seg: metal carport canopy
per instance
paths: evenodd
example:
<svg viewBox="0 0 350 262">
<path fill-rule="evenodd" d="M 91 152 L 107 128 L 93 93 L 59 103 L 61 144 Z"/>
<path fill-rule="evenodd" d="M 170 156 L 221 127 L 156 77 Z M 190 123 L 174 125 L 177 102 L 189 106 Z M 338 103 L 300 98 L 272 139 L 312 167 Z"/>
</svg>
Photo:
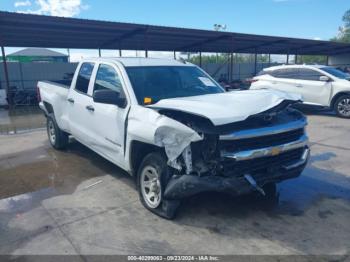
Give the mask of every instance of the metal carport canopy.
<svg viewBox="0 0 350 262">
<path fill-rule="evenodd" d="M 105 49 L 119 49 L 165 51 L 244 53 L 283 54 L 332 55 L 350 53 L 350 44 L 325 41 L 281 37 L 203 30 L 125 23 L 47 16 L 6 12 L 0 11 L 0 45 L 8 47 L 37 47 L 60 48 Z"/>
</svg>

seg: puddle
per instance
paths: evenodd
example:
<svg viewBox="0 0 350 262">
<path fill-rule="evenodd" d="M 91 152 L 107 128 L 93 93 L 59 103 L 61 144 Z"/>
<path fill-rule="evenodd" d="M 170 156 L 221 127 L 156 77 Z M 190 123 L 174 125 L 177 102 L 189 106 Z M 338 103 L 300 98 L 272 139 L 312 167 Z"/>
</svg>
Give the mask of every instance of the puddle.
<svg viewBox="0 0 350 262">
<path fill-rule="evenodd" d="M 112 164 L 84 146 L 75 141 L 71 143 L 67 151 L 57 151 L 51 148 L 46 140 L 46 143 L 40 147 L 15 153 L 15 157 L 12 155 L 0 156 L 0 160 L 8 164 L 4 167 L 0 168 L 0 199 L 1 199 L 36 191 L 47 188 L 54 188 L 57 194 L 70 194 L 74 192 L 77 186 L 82 182 L 89 179 L 107 174 L 119 175 L 115 173 L 121 172 L 125 175 L 122 171 Z"/>
<path fill-rule="evenodd" d="M 0 109 L 0 135 L 12 134 L 16 134 L 26 132 L 32 130 L 44 128 L 46 124 L 46 120 L 43 114 L 38 106 L 25 106 L 21 107 L 17 107 L 13 109 L 9 110 L 4 109 Z"/>
</svg>

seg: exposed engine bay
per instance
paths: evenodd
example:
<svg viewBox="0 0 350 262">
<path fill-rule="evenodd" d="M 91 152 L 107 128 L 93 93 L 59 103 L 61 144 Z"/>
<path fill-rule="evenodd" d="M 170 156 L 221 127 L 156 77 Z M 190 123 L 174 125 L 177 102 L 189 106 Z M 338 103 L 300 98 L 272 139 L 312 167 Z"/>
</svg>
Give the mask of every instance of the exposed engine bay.
<svg viewBox="0 0 350 262">
<path fill-rule="evenodd" d="M 290 130 L 278 130 L 278 127 L 282 127 L 286 124 L 298 121 L 305 121 L 304 115 L 290 106 L 297 101 L 285 100 L 276 106 L 266 111 L 250 116 L 243 121 L 217 126 L 216 126 L 207 118 L 189 113 L 171 109 L 158 109 L 159 113 L 180 122 L 185 125 L 194 130 L 202 137 L 202 140 L 194 142 L 187 146 L 180 156 L 174 161 L 169 161 L 169 165 L 175 169 L 178 174 L 190 174 L 200 176 L 222 176 L 243 175 L 248 172 L 249 166 L 253 167 L 248 159 L 243 161 L 239 161 L 234 157 L 229 157 L 229 153 L 239 152 L 243 152 L 254 149 L 275 146 L 297 140 L 304 135 L 304 127 L 294 127 Z M 245 137 L 239 137 L 235 138 L 235 134 L 243 133 L 250 130 L 255 130 L 252 134 Z M 275 156 L 270 156 L 272 160 L 279 161 L 278 157 L 282 155 L 288 160 L 290 156 L 284 156 L 282 152 L 275 152 Z M 256 171 L 262 171 L 268 164 L 270 169 L 274 166 L 268 161 L 263 161 L 268 163 L 261 168 L 257 167 Z M 274 128 L 273 134 L 261 132 L 257 132 L 257 130 L 266 130 L 270 128 Z M 297 152 L 293 152 L 297 159 L 302 153 L 302 149 Z"/>
</svg>

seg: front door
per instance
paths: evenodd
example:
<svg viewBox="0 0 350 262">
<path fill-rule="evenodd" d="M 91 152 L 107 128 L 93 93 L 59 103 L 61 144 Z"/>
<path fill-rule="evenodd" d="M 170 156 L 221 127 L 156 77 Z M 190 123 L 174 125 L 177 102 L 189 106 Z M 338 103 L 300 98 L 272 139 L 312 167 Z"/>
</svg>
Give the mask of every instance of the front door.
<svg viewBox="0 0 350 262">
<path fill-rule="evenodd" d="M 125 105 L 123 108 L 113 105 L 98 103 L 93 102 L 92 106 L 94 107 L 93 117 L 94 115 L 92 129 L 96 142 L 94 149 L 101 154 L 115 163 L 122 166 L 124 162 L 123 160 L 124 156 L 125 124 L 129 105 Z M 122 81 L 119 70 L 115 65 L 106 63 L 100 63 L 98 67 L 95 80 L 93 87 L 93 91 L 105 89 L 110 89 L 119 93 L 121 97 L 125 97 L 125 94 Z"/>
</svg>

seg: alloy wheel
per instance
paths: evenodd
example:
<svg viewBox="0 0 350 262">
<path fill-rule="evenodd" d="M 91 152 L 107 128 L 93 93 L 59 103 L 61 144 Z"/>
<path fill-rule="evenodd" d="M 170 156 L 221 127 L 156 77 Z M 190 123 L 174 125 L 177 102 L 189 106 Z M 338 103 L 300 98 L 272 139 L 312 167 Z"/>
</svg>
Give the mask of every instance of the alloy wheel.
<svg viewBox="0 0 350 262">
<path fill-rule="evenodd" d="M 141 189 L 142 195 L 147 205 L 151 208 L 157 208 L 161 202 L 161 187 L 160 176 L 158 172 L 154 167 L 150 166 L 146 166 L 142 171 L 141 176 Z"/>
</svg>

